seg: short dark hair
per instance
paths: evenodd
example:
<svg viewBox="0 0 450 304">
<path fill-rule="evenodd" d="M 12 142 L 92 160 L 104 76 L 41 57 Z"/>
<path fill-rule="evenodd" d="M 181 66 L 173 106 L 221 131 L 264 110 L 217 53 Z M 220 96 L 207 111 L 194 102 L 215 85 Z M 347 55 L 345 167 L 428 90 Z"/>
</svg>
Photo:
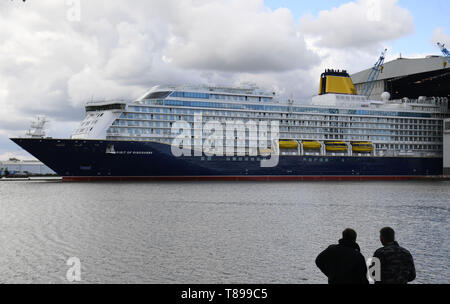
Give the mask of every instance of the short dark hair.
<svg viewBox="0 0 450 304">
<path fill-rule="evenodd" d="M 385 227 L 380 230 L 380 234 L 386 242 L 391 242 L 395 241 L 395 231 L 390 227 Z"/>
<path fill-rule="evenodd" d="M 350 228 L 346 228 L 342 233 L 343 240 L 344 239 L 352 241 L 356 241 L 357 235 L 356 231 Z"/>
</svg>

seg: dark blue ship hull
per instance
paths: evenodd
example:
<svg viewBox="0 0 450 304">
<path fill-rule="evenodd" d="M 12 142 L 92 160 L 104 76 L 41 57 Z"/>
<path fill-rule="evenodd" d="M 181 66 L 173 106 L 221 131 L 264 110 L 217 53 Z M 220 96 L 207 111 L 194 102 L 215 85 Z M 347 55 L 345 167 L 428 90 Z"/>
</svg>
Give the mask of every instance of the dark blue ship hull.
<svg viewBox="0 0 450 304">
<path fill-rule="evenodd" d="M 166 180 L 164 179 L 189 180 L 319 180 L 325 179 L 336 180 L 356 180 L 407 179 L 428 176 L 442 175 L 443 169 L 443 158 L 395 157 L 380 157 L 368 156 L 364 157 L 348 156 L 280 156 L 278 166 L 270 168 L 261 168 L 260 157 L 192 156 L 174 157 L 170 145 L 152 142 L 95 140 L 43 139 L 17 138 L 12 140 L 45 164 L 66 180 L 149 179 Z M 110 151 L 113 145 L 115 151 Z"/>
</svg>

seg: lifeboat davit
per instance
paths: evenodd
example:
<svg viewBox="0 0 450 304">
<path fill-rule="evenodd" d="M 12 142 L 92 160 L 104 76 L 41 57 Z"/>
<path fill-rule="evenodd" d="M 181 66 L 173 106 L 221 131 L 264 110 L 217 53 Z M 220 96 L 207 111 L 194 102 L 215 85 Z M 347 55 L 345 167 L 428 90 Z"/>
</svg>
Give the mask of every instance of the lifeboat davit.
<svg viewBox="0 0 450 304">
<path fill-rule="evenodd" d="M 294 140 L 289 141 L 283 140 L 285 141 L 281 140 L 279 142 L 279 147 L 282 149 L 297 149 L 299 144 L 298 143 L 297 141 L 292 141 Z"/>
<path fill-rule="evenodd" d="M 326 147 L 326 151 L 331 152 L 346 152 L 348 151 L 348 147 L 346 143 L 345 142 L 337 141 L 330 141 L 325 143 Z"/>
<path fill-rule="evenodd" d="M 309 150 L 320 150 L 321 147 L 321 143 L 317 141 L 303 141 L 302 144 L 303 144 L 303 148 Z"/>
<path fill-rule="evenodd" d="M 269 148 L 262 149 L 260 148 L 259 150 L 261 154 L 269 154 L 274 152 L 273 149 Z"/>
</svg>

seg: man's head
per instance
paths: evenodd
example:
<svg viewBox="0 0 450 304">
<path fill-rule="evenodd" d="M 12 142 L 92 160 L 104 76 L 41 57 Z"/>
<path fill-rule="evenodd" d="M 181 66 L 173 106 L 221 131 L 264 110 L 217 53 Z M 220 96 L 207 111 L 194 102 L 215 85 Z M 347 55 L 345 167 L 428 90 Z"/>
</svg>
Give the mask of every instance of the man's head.
<svg viewBox="0 0 450 304">
<path fill-rule="evenodd" d="M 346 228 L 342 233 L 342 237 L 345 241 L 346 240 L 353 242 L 356 242 L 357 235 L 356 231 L 350 228 Z"/>
<path fill-rule="evenodd" d="M 395 241 L 395 231 L 390 227 L 385 227 L 380 230 L 380 240 L 383 245 L 385 245 L 391 242 Z"/>
</svg>

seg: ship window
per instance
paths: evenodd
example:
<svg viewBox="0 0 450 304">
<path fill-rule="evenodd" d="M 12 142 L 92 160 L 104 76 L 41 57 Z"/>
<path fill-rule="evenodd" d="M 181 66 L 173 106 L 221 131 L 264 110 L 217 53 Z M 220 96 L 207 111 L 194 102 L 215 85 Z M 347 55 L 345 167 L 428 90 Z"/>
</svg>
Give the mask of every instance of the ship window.
<svg viewBox="0 0 450 304">
<path fill-rule="evenodd" d="M 446 131 L 450 131 L 450 121 L 446 121 L 445 124 L 445 129 Z"/>
<path fill-rule="evenodd" d="M 150 93 L 142 99 L 163 99 L 167 97 L 171 92 L 169 91 L 164 91 L 162 92 L 154 92 Z"/>
<path fill-rule="evenodd" d="M 80 170 L 87 171 L 91 170 L 92 169 L 91 165 L 81 165 L 80 168 Z"/>
<path fill-rule="evenodd" d="M 98 106 L 90 105 L 86 106 L 86 112 L 95 111 L 114 110 L 125 110 L 125 104 L 114 103 L 116 104 L 111 104 Z"/>
</svg>

